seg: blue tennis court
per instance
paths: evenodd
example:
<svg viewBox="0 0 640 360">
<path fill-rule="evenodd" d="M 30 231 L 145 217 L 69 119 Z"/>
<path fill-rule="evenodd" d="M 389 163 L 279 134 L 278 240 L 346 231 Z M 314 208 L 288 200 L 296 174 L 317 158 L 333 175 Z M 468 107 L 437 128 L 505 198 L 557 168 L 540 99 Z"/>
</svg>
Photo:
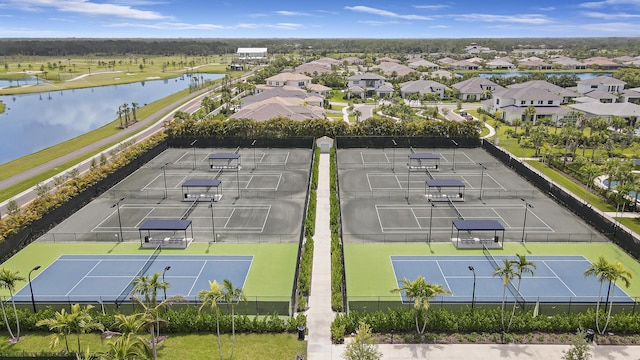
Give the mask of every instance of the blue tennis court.
<svg viewBox="0 0 640 360">
<path fill-rule="evenodd" d="M 428 283 L 436 283 L 451 291 L 452 295 L 444 295 L 435 301 L 471 303 L 473 292 L 473 281 L 474 275 L 469 266 L 474 269 L 476 277 L 475 302 L 501 302 L 504 289 L 501 278 L 492 276 L 496 267 L 484 256 L 391 256 L 391 261 L 399 287 L 400 280 L 405 278 L 411 281 L 421 274 Z M 528 260 L 537 265 L 533 276 L 527 274 L 523 275 L 519 293 L 516 293 L 517 277 L 513 281 L 506 295 L 508 300 L 513 302 L 517 295 L 519 301 L 548 303 L 597 302 L 600 283 L 595 277 L 585 277 L 584 272 L 592 263 L 581 256 L 527 256 Z M 613 297 L 616 303 L 635 302 L 621 288 L 616 286 Z M 516 260 L 516 257 L 496 256 L 494 258 L 498 264 L 502 264 L 503 259 Z M 607 282 L 605 283 L 602 296 L 605 302 Z M 410 301 L 401 293 L 403 303 Z"/>
<path fill-rule="evenodd" d="M 209 281 L 217 280 L 220 284 L 224 279 L 229 279 L 237 288 L 243 288 L 254 256 L 221 256 L 159 255 L 153 258 L 143 255 L 63 255 L 31 280 L 35 302 L 102 302 L 129 301 L 132 279 L 142 275 L 152 275 L 157 272 L 162 274 L 166 266 L 171 268 L 165 272 L 165 279 L 170 285 L 166 296 L 182 295 L 189 301 L 195 301 L 200 290 L 209 289 Z M 20 302 L 31 301 L 29 286 L 26 286 L 15 294 L 14 299 Z M 157 295 L 160 301 L 164 295 L 162 291 Z"/>
</svg>

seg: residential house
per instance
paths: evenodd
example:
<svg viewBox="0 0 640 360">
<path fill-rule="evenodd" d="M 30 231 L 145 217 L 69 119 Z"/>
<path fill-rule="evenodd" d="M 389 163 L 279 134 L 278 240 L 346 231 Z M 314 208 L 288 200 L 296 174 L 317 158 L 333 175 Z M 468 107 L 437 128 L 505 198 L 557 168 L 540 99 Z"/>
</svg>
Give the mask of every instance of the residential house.
<svg viewBox="0 0 640 360">
<path fill-rule="evenodd" d="M 308 86 L 311 82 L 311 77 L 301 74 L 289 72 L 282 72 L 266 79 L 265 80 L 267 85 L 276 87 L 279 86 L 296 86 L 301 88 Z"/>
<path fill-rule="evenodd" d="M 557 68 L 569 70 L 579 70 L 586 69 L 587 65 L 573 58 L 565 57 L 557 57 L 551 59 L 551 63 L 553 64 L 554 68 L 558 67 Z"/>
<path fill-rule="evenodd" d="M 584 59 L 583 62 L 590 68 L 602 69 L 607 70 L 615 70 L 622 67 L 625 67 L 625 65 L 617 63 L 605 57 L 591 57 L 593 58 Z"/>
<path fill-rule="evenodd" d="M 474 42 L 470 43 L 467 47 L 466 45 L 464 51 L 468 54 L 489 53 L 494 53 L 497 51 L 490 49 L 491 48 L 481 46 Z"/>
<path fill-rule="evenodd" d="M 553 67 L 553 65 L 546 62 L 542 60 L 529 59 L 527 60 L 521 60 L 518 65 L 519 69 L 520 68 L 531 70 L 551 70 Z"/>
<path fill-rule="evenodd" d="M 548 83 L 551 87 L 542 84 L 538 81 L 531 81 L 504 89 L 495 91 L 492 99 L 483 101 L 483 109 L 492 113 L 499 111 L 501 115 L 501 119 L 509 123 L 516 119 L 523 121 L 530 121 L 534 124 L 539 120 L 546 117 L 551 122 L 556 122 L 560 119 L 565 117 L 569 114 L 571 110 L 562 106 L 563 100 L 563 96 L 552 90 L 554 85 Z M 534 116 L 526 115 L 530 106 L 535 110 Z"/>
<path fill-rule="evenodd" d="M 513 63 L 500 59 L 497 59 L 486 62 L 485 68 L 489 69 L 506 70 L 511 70 L 516 69 L 516 67 Z"/>
<path fill-rule="evenodd" d="M 450 65 L 456 62 L 457 60 L 454 59 L 449 57 L 445 57 L 438 60 L 438 64 L 439 63 L 442 65 Z"/>
<path fill-rule="evenodd" d="M 583 80 L 577 82 L 577 89 L 578 93 L 583 94 L 596 90 L 610 93 L 615 94 L 621 93 L 625 86 L 626 82 L 607 76 L 599 76 L 594 78 Z"/>
<path fill-rule="evenodd" d="M 300 121 L 308 119 L 324 118 L 323 97 L 316 94 L 312 94 L 303 89 L 293 86 L 285 86 L 283 87 L 271 87 L 266 90 L 255 95 L 249 96 L 242 99 L 240 110 L 231 115 L 230 118 L 248 118 L 257 121 L 266 121 L 273 118 L 280 117 L 284 117 Z"/>
<path fill-rule="evenodd" d="M 409 97 L 413 94 L 418 94 L 420 98 L 427 94 L 436 94 L 440 100 L 446 98 L 446 92 L 449 88 L 442 84 L 432 80 L 416 80 L 414 81 L 409 81 L 401 84 L 400 89 L 400 94 L 403 99 L 407 99 Z"/>
<path fill-rule="evenodd" d="M 404 76 L 410 73 L 415 71 L 415 70 L 407 66 L 401 64 L 390 62 L 382 62 L 379 64 L 374 66 L 373 69 L 380 69 L 385 75 L 390 76 L 395 73 L 395 76 Z"/>
<path fill-rule="evenodd" d="M 566 104 L 572 101 L 576 97 L 580 95 L 578 93 L 568 88 L 564 88 L 553 84 L 543 80 L 535 80 L 522 83 L 518 84 L 514 84 L 509 87 L 511 89 L 532 87 L 542 89 L 549 92 L 562 97 L 562 101 L 561 104 Z"/>
<path fill-rule="evenodd" d="M 495 91 L 500 90 L 504 90 L 505 88 L 486 78 L 478 77 L 474 77 L 454 84 L 451 86 L 459 91 L 459 99 L 466 101 L 470 101 L 483 100 L 491 97 L 491 94 Z"/>
<path fill-rule="evenodd" d="M 454 77 L 454 76 L 459 77 L 459 76 L 448 71 L 444 70 L 435 70 L 437 71 L 432 71 L 430 74 L 430 78 L 433 79 L 441 79 L 439 78 L 450 79 Z"/>
<path fill-rule="evenodd" d="M 584 96 L 595 100 L 602 103 L 613 103 L 617 102 L 618 98 L 618 96 L 614 94 L 607 92 L 598 90 L 594 90 L 584 94 Z"/>
<path fill-rule="evenodd" d="M 587 119 L 595 117 L 601 117 L 610 122 L 613 117 L 621 117 L 625 119 L 629 125 L 634 125 L 640 116 L 640 105 L 627 102 L 621 103 L 612 103 L 590 102 L 585 103 L 579 103 L 568 105 L 573 109 L 584 113 Z"/>
<path fill-rule="evenodd" d="M 449 64 L 452 69 L 463 70 L 478 70 L 480 66 L 476 63 L 467 61 L 465 60 L 460 60 L 462 61 L 457 61 L 450 64 Z"/>
<path fill-rule="evenodd" d="M 384 57 L 379 58 L 378 57 L 377 62 L 381 63 L 384 62 L 389 62 L 399 64 L 401 63 L 401 61 L 397 59 L 384 56 Z"/>
<path fill-rule="evenodd" d="M 633 89 L 626 89 L 622 91 L 621 98 L 621 102 L 626 102 L 638 104 L 640 105 L 640 88 L 635 88 Z"/>
<path fill-rule="evenodd" d="M 393 92 L 393 88 L 392 84 L 386 82 L 386 78 L 380 75 L 372 73 L 366 73 L 354 75 L 348 78 L 348 95 L 349 99 L 353 95 L 359 96 L 363 99 L 374 94 L 378 95 L 382 98 L 391 95 Z"/>
<path fill-rule="evenodd" d="M 242 98 L 241 103 L 241 108 L 244 108 L 254 103 L 262 102 L 265 100 L 273 98 L 295 98 L 301 101 L 314 106 L 323 106 L 323 97 L 316 93 L 310 93 L 306 90 L 295 86 L 271 87 L 259 85 L 260 89 L 256 94 Z M 310 85 L 316 85 L 315 83 Z"/>
<path fill-rule="evenodd" d="M 311 92 L 324 97 L 330 93 L 332 89 L 329 87 L 319 84 L 315 84 L 311 83 L 307 87 Z"/>
<path fill-rule="evenodd" d="M 351 65 L 364 65 L 364 60 L 357 57 L 352 56 L 350 57 L 346 57 L 342 59 L 341 58 L 342 62 L 346 62 Z"/>
<path fill-rule="evenodd" d="M 423 59 L 418 59 L 415 61 L 413 61 L 408 64 L 408 67 L 415 69 L 421 68 L 429 70 L 437 70 L 439 67 L 439 65 Z"/>
<path fill-rule="evenodd" d="M 296 67 L 293 72 L 297 74 L 304 74 L 308 76 L 315 76 L 323 74 L 332 72 L 331 65 L 319 63 L 311 62 L 310 63 L 306 63 Z"/>
</svg>

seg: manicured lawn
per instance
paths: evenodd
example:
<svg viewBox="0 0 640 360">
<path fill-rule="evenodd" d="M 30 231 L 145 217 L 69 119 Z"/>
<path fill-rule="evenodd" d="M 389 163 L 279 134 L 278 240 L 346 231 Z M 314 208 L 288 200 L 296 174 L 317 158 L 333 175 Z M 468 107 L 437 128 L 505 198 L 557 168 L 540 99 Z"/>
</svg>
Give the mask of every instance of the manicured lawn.
<svg viewBox="0 0 640 360">
<path fill-rule="evenodd" d="M 306 356 L 306 341 L 297 341 L 297 334 L 236 334 L 234 355 L 233 359 L 250 360 L 294 359 L 298 354 Z M 158 347 L 158 359 L 213 359 L 218 358 L 217 337 L 213 334 L 170 334 L 166 340 Z M 4 337 L 0 342 L 0 352 L 4 355 L 14 353 L 49 351 L 50 333 L 30 333 L 23 336 L 23 340 L 13 345 L 8 345 Z M 101 343 L 99 334 L 82 334 L 81 339 L 81 346 L 84 352 L 87 348 L 92 352 L 100 352 L 105 350 L 107 342 Z M 228 359 L 231 349 L 231 335 L 221 335 L 223 356 Z M 76 336 L 72 334 L 69 338 L 70 351 L 77 349 Z M 55 349 L 59 351 L 64 349 L 64 341 Z"/>
<path fill-rule="evenodd" d="M 186 249 L 164 249 L 161 254 L 182 255 L 253 255 L 254 259 L 243 290 L 247 296 L 262 296 L 285 297 L 290 296 L 293 283 L 297 250 L 297 244 L 219 244 L 193 243 Z M 66 254 L 150 254 L 154 249 L 140 249 L 138 243 L 51 243 L 37 242 L 31 244 L 4 263 L 2 266 L 18 272 L 25 277 L 34 266 L 39 265 L 45 268 L 61 255 Z M 0 296 L 6 296 L 10 294 L 3 288 L 0 292 Z M 21 289 L 27 282 L 19 282 L 15 288 Z"/>
<path fill-rule="evenodd" d="M 459 255 L 482 256 L 482 250 L 458 250 L 451 244 L 438 243 L 429 245 L 422 243 L 408 244 L 344 244 L 346 284 L 349 296 L 391 296 L 390 290 L 397 287 L 395 275 L 390 260 L 391 255 L 435 255 L 439 256 L 448 255 Z M 604 243 L 595 243 L 591 244 L 583 243 L 506 243 L 503 250 L 492 250 L 493 255 L 513 255 L 517 254 L 534 255 L 581 255 L 593 262 L 597 261 L 598 256 L 603 255 L 609 262 L 620 261 L 633 275 L 630 288 L 625 289 L 631 297 L 640 297 L 640 281 L 635 280 L 640 276 L 640 264 L 618 247 L 612 244 Z"/>
</svg>

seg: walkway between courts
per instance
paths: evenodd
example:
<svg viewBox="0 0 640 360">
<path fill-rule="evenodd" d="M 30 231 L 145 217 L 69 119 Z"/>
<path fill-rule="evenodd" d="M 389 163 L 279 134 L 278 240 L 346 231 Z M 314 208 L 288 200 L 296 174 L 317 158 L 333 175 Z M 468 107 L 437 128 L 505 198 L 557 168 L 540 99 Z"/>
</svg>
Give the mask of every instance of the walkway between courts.
<svg viewBox="0 0 640 360">
<path fill-rule="evenodd" d="M 334 318 L 334 314 L 331 308 L 331 264 L 330 243 L 331 239 L 330 226 L 330 207 L 329 200 L 330 196 L 329 181 L 329 154 L 320 154 L 317 196 L 317 205 L 314 241 L 314 249 L 310 296 L 308 301 L 307 322 L 308 331 L 307 342 L 307 360 L 325 360 L 332 359 L 333 347 L 331 341 L 330 326 Z"/>
</svg>

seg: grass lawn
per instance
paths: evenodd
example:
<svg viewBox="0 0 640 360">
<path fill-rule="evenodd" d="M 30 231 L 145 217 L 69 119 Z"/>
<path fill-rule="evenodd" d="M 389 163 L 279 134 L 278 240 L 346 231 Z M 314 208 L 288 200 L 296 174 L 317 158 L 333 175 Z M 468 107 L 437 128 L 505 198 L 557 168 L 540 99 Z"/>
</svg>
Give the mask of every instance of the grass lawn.
<svg viewBox="0 0 640 360">
<path fill-rule="evenodd" d="M 234 359 L 249 360 L 293 359 L 299 354 L 306 356 L 306 341 L 297 341 L 297 334 L 236 334 L 235 342 Z M 214 359 L 218 357 L 217 339 L 215 334 L 170 334 L 166 340 L 158 347 L 158 359 Z M 10 345 L 5 341 L 0 342 L 0 352 L 4 355 L 15 353 L 49 351 L 49 343 L 51 335 L 47 333 L 29 333 L 18 343 Z M 87 348 L 92 352 L 100 352 L 105 350 L 107 342 L 101 343 L 99 334 L 82 334 L 81 339 L 81 346 L 84 352 Z M 231 335 L 222 335 L 221 339 L 223 355 L 227 358 L 231 350 Z M 70 350 L 77 349 L 76 335 L 70 335 L 69 340 Z M 64 349 L 64 341 L 55 349 L 59 351 Z"/>
<path fill-rule="evenodd" d="M 451 244 L 439 243 L 429 245 L 424 243 L 408 244 L 344 244 L 346 284 L 349 296 L 391 296 L 390 290 L 397 287 L 395 275 L 390 260 L 391 255 L 434 255 L 438 256 L 453 255 L 483 256 L 481 249 L 463 250 L 458 250 Z M 492 250 L 493 255 L 513 255 L 517 254 L 532 255 L 582 255 L 593 263 L 601 255 L 611 262 L 620 261 L 633 275 L 630 288 L 625 289 L 631 297 L 640 297 L 640 281 L 635 280 L 640 276 L 640 264 L 618 247 L 608 243 L 595 243 L 591 244 L 583 243 L 506 243 L 503 250 Z"/>
<path fill-rule="evenodd" d="M 246 296 L 262 296 L 287 297 L 291 295 L 295 268 L 295 261 L 297 253 L 297 244 L 221 244 L 193 243 L 186 249 L 163 249 L 162 254 L 171 255 L 253 255 L 254 257 L 245 285 L 243 289 Z M 54 243 L 34 242 L 8 260 L 2 266 L 18 272 L 25 277 L 34 266 L 39 265 L 45 268 L 62 254 L 151 254 L 154 249 L 140 249 L 138 243 Z M 17 283 L 16 289 L 19 289 L 26 285 L 26 281 Z M 0 296 L 6 296 L 10 294 L 3 288 L 0 292 Z"/>
</svg>

